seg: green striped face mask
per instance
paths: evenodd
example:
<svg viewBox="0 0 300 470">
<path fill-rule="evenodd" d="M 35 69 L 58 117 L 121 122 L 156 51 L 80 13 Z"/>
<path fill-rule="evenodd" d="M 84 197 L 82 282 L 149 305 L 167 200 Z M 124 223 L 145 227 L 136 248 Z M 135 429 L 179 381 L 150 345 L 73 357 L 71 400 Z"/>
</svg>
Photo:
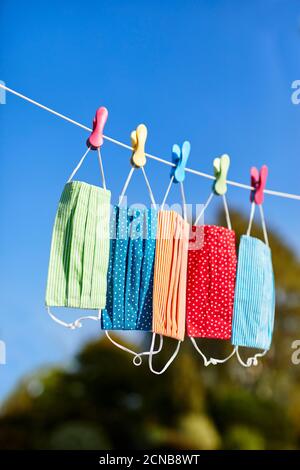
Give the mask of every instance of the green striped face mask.
<svg viewBox="0 0 300 470">
<path fill-rule="evenodd" d="M 53 320 L 66 327 L 73 329 L 83 326 L 80 320 L 87 319 L 99 320 L 99 316 L 83 316 L 71 323 L 60 320 L 50 311 L 50 307 L 70 307 L 74 308 L 99 310 L 105 307 L 107 283 L 106 279 L 108 266 L 109 249 L 110 192 L 106 188 L 100 151 L 98 148 L 98 155 L 103 181 L 103 188 L 92 185 L 79 181 L 73 181 L 73 177 L 80 167 L 90 149 L 88 149 L 71 175 L 63 190 L 59 203 L 53 230 L 46 293 L 46 304 L 49 314 Z"/>
</svg>

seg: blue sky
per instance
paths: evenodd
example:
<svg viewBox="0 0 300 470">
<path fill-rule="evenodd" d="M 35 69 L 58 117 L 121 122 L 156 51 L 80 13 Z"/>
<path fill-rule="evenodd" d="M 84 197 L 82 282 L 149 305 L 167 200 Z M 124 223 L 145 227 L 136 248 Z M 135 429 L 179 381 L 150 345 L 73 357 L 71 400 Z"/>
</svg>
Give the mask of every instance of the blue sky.
<svg viewBox="0 0 300 470">
<path fill-rule="evenodd" d="M 170 159 L 172 144 L 187 139 L 193 144 L 188 165 L 211 174 L 213 158 L 225 152 L 231 156 L 230 178 L 248 184 L 250 166 L 266 163 L 270 167 L 269 188 L 299 193 L 300 106 L 291 103 L 291 83 L 300 77 L 300 3 L 295 0 L 204 0 L 140 1 L 136 0 L 23 2 L 2 0 L 0 8 L 0 78 L 9 86 L 89 126 L 97 107 L 104 104 L 110 111 L 105 133 L 129 144 L 131 130 L 143 121 L 148 127 L 147 151 Z M 0 209 L 1 285 L 0 338 L 7 343 L 7 366 L 0 366 L 0 393 L 3 397 L 22 376 L 38 367 L 58 362 L 68 362 L 81 343 L 99 334 L 94 323 L 74 332 L 63 329 L 49 320 L 44 309 L 44 296 L 51 231 L 58 200 L 66 179 L 84 151 L 87 133 L 10 95 L 5 106 L 0 104 Z M 300 203 L 268 196 L 265 202 L 266 219 L 300 254 Z M 106 142 L 102 151 L 108 184 L 115 200 L 129 169 L 129 152 Z M 157 200 L 162 199 L 169 177 L 169 168 L 148 160 L 147 169 Z M 186 191 L 189 202 L 203 202 L 209 193 L 211 182 L 188 174 L 186 181 Z M 249 211 L 249 194 L 245 190 L 230 188 L 228 198 L 230 206 Z M 86 162 L 80 173 L 82 179 L 97 184 L 100 177 L 94 153 Z M 130 186 L 129 198 L 148 201 L 142 177 L 138 173 Z M 172 193 L 171 201 L 179 196 L 177 187 Z M 211 215 L 218 206 L 216 201 L 211 209 Z"/>
</svg>

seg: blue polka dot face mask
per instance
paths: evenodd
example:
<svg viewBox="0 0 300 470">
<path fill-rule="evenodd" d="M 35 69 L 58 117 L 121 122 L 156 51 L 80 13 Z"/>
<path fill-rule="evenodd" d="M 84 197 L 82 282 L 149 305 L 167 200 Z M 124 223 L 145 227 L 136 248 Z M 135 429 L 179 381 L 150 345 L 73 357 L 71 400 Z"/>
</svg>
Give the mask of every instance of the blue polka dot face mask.
<svg viewBox="0 0 300 470">
<path fill-rule="evenodd" d="M 263 356 L 269 350 L 271 343 L 273 330 L 275 307 L 275 291 L 271 252 L 269 245 L 262 206 L 259 205 L 264 235 L 265 243 L 258 239 L 250 236 L 250 234 L 255 208 L 255 203 L 253 202 L 251 210 L 250 220 L 247 234 L 241 237 L 239 251 L 234 307 L 232 331 L 232 344 L 236 346 L 236 351 L 239 362 L 246 367 L 257 364 L 257 357 Z M 240 358 L 238 347 L 246 347 L 262 349 L 264 351 L 248 359 L 246 363 Z"/>
<path fill-rule="evenodd" d="M 115 206 L 112 211 L 110 225 L 111 232 L 110 253 L 107 283 L 108 283 L 106 309 L 102 311 L 101 321 L 103 330 L 137 330 L 150 331 L 152 326 L 152 300 L 155 242 L 157 223 L 157 212 L 156 208 L 123 207 Z"/>
<path fill-rule="evenodd" d="M 110 250 L 107 283 L 107 290 L 106 307 L 101 313 L 101 327 L 110 341 L 119 348 L 133 355 L 133 363 L 138 366 L 142 363 L 142 356 L 149 356 L 149 351 L 138 353 L 122 345 L 110 336 L 108 330 L 127 330 L 150 331 L 152 326 L 152 306 L 153 286 L 154 264 L 157 226 L 157 210 L 150 184 L 146 175 L 144 168 L 141 169 L 147 185 L 152 205 L 150 209 L 143 206 L 128 207 L 122 204 L 128 185 L 134 171 L 132 167 L 123 188 L 118 206 L 114 206 L 111 213 L 110 226 Z M 159 347 L 153 354 L 159 353 L 162 347 L 162 341 Z"/>
</svg>

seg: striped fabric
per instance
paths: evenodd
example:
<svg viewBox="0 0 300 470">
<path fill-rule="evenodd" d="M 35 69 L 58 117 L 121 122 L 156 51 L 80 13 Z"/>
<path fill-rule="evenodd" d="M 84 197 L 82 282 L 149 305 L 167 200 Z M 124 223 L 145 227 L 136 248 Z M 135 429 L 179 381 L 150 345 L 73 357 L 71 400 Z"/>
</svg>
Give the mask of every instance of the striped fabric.
<svg viewBox="0 0 300 470">
<path fill-rule="evenodd" d="M 274 320 L 275 306 L 275 292 L 271 253 L 270 248 L 260 240 L 250 236 L 245 235 L 241 237 L 239 250 L 237 276 L 235 295 L 232 334 L 232 344 L 236 346 L 241 346 L 250 347 L 268 350 L 271 344 Z"/>
<path fill-rule="evenodd" d="M 111 230 L 110 255 L 108 273 L 108 284 L 106 309 L 102 311 L 101 320 L 102 330 L 139 330 L 150 331 L 152 324 L 152 302 L 154 259 L 157 224 L 157 210 L 142 208 L 120 208 L 116 205 L 112 213 L 110 226 Z"/>
<path fill-rule="evenodd" d="M 185 332 L 186 285 L 188 248 L 189 238 L 189 226 L 179 214 L 174 211 L 161 211 L 158 215 L 158 223 L 154 275 L 153 304 L 153 332 L 164 335 L 183 341 Z"/>
<path fill-rule="evenodd" d="M 73 181 L 66 184 L 60 200 L 53 230 L 46 295 L 46 305 L 81 308 L 86 309 L 99 309 L 105 307 L 106 295 L 106 280 L 109 251 L 109 227 L 110 191 L 83 182 Z"/>
</svg>

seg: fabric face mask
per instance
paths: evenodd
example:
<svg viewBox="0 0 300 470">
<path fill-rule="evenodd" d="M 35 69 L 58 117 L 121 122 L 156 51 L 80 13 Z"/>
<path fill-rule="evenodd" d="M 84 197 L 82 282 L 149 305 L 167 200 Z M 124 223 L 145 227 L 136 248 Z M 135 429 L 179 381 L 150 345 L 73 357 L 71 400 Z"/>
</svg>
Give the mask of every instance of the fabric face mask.
<svg viewBox="0 0 300 470">
<path fill-rule="evenodd" d="M 60 324 L 73 329 L 81 326 L 80 320 L 84 318 L 98 319 L 98 317 L 90 316 L 82 317 L 73 323 L 67 323 L 55 317 L 49 307 L 67 307 L 98 310 L 106 305 L 106 281 L 109 252 L 109 229 L 110 191 L 105 189 L 105 182 L 103 178 L 104 188 L 102 188 L 79 181 L 71 181 L 74 175 L 81 165 L 88 152 L 88 150 L 72 174 L 64 189 L 60 199 L 53 230 L 46 293 L 46 306 L 51 317 Z"/>
<path fill-rule="evenodd" d="M 155 263 L 153 299 L 153 332 L 159 334 L 183 341 L 185 332 L 186 281 L 187 259 L 189 232 L 189 225 L 179 214 L 174 211 L 161 211 L 158 216 L 158 226 Z"/>
<path fill-rule="evenodd" d="M 203 237 L 202 247 L 198 249 L 190 249 L 188 255 L 187 305 L 187 334 L 191 337 L 208 338 L 229 340 L 231 336 L 231 331 L 237 256 L 236 258 L 235 232 L 224 227 L 206 225 L 204 226 L 193 226 L 192 231 L 198 238 Z"/>
<path fill-rule="evenodd" d="M 110 254 L 108 274 L 108 285 L 106 309 L 102 311 L 101 321 L 102 329 L 107 330 L 137 330 L 150 331 L 152 324 L 152 297 L 156 230 L 157 226 L 157 210 L 153 208 L 121 208 L 115 205 L 111 219 L 111 231 Z"/>
<path fill-rule="evenodd" d="M 110 341 L 119 348 L 133 355 L 133 364 L 139 366 L 142 362 L 142 356 L 150 355 L 149 351 L 138 353 L 124 346 L 113 339 L 109 334 L 108 330 L 126 330 L 147 331 L 151 330 L 152 322 L 152 310 L 153 278 L 157 223 L 157 210 L 152 191 L 144 168 L 141 169 L 147 185 L 152 205 L 151 209 L 140 207 L 125 207 L 121 205 L 134 170 L 133 167 L 128 176 L 119 199 L 119 205 L 114 207 L 111 215 L 110 232 L 111 236 L 109 264 L 107 280 L 108 284 L 106 308 L 101 312 L 101 327 Z M 162 343 L 159 348 L 152 354 L 157 354 L 161 349 Z"/>
<path fill-rule="evenodd" d="M 227 340 L 231 338 L 231 333 L 237 261 L 235 239 L 235 234 L 232 229 L 225 194 L 223 199 L 228 228 L 209 225 L 193 225 L 192 230 L 193 237 L 190 241 L 188 259 L 187 294 L 187 307 L 186 311 L 187 333 L 196 349 L 203 359 L 205 366 L 226 362 L 234 354 L 234 350 L 226 359 L 207 358 L 197 345 L 195 338 L 205 338 Z M 200 219 L 211 200 L 211 195 L 195 223 Z M 194 240 L 198 240 L 197 245 Z"/>
<path fill-rule="evenodd" d="M 253 202 L 249 226 L 247 234 L 241 237 L 238 260 L 237 279 L 235 293 L 234 311 L 232 333 L 232 344 L 236 346 L 237 356 L 241 364 L 247 367 L 257 363 L 256 357 L 263 356 L 269 349 L 271 345 L 274 321 L 275 307 L 275 290 L 273 269 L 272 264 L 271 251 L 268 245 L 268 239 L 266 231 L 262 206 L 259 206 L 261 213 L 265 242 L 250 236 L 250 232 L 254 213 L 255 206 Z M 248 359 L 246 363 L 242 361 L 237 350 L 239 346 L 262 349 L 264 351 Z"/>
<path fill-rule="evenodd" d="M 162 209 L 158 215 L 158 222 L 154 274 L 153 301 L 153 321 L 152 328 L 153 334 L 149 357 L 149 368 L 155 374 L 161 374 L 165 372 L 177 355 L 179 351 L 181 343 L 184 339 L 185 331 L 185 324 L 187 260 L 189 236 L 189 225 L 186 220 L 186 205 L 183 184 L 180 183 L 181 189 L 184 219 L 180 214 L 172 210 L 163 210 L 166 200 L 168 194 L 173 180 L 172 179 L 164 198 L 162 205 Z M 157 354 L 162 348 L 164 335 L 179 340 L 176 349 L 172 356 L 161 370 L 157 371 L 153 368 L 152 359 L 155 342 L 156 334 L 160 334 L 160 345 Z"/>
</svg>

